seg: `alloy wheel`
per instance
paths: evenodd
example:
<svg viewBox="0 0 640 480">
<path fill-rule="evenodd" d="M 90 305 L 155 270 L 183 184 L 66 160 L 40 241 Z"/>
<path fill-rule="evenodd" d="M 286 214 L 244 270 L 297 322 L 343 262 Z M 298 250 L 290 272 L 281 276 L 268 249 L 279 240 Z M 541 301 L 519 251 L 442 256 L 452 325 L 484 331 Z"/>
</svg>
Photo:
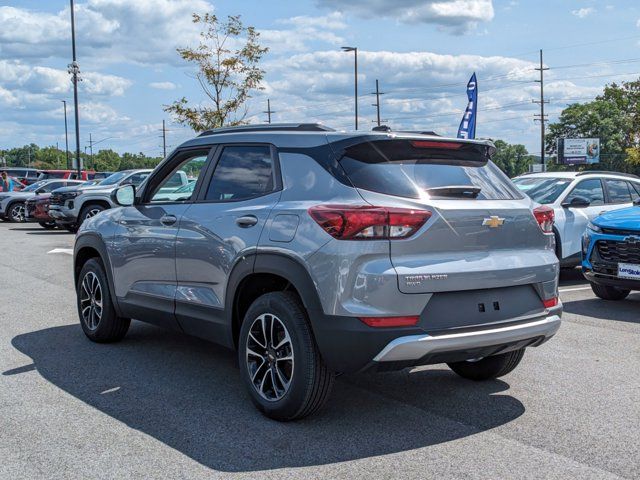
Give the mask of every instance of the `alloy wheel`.
<svg viewBox="0 0 640 480">
<path fill-rule="evenodd" d="M 291 338 L 287 329 L 282 321 L 275 315 L 267 313 L 259 316 L 253 321 L 246 340 L 246 362 L 249 375 L 252 384 L 260 396 L 269 401 L 277 401 L 284 397 L 290 387 L 294 369 L 294 353 Z"/>
<path fill-rule="evenodd" d="M 25 220 L 25 206 L 22 204 L 17 204 L 12 207 L 10 216 L 11 216 L 12 221 L 17 222 L 24 222 Z"/>
<path fill-rule="evenodd" d="M 82 320 L 87 328 L 92 331 L 96 330 L 102 317 L 103 309 L 103 303 L 102 288 L 99 280 L 96 274 L 90 271 L 84 277 L 81 284 L 80 295 L 80 301 Z"/>
<path fill-rule="evenodd" d="M 102 211 L 102 209 L 96 208 L 92 208 L 86 213 L 85 218 L 85 220 L 90 218 L 96 215 Z"/>
</svg>

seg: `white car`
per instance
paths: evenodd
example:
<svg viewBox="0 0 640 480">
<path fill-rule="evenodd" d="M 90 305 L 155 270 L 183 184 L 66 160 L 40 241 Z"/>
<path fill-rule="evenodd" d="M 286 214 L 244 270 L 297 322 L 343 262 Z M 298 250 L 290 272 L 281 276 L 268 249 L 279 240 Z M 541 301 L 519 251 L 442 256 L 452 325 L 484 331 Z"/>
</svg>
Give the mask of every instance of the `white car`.
<svg viewBox="0 0 640 480">
<path fill-rule="evenodd" d="M 585 171 L 581 172 L 551 172 L 522 175 L 513 179 L 517 187 L 538 203 L 553 207 L 555 214 L 554 232 L 556 236 L 556 252 L 562 267 L 571 267 L 580 264 L 582 234 L 591 220 L 603 213 L 613 210 L 632 206 L 634 200 L 640 198 L 640 177 L 634 175 L 612 172 Z"/>
</svg>

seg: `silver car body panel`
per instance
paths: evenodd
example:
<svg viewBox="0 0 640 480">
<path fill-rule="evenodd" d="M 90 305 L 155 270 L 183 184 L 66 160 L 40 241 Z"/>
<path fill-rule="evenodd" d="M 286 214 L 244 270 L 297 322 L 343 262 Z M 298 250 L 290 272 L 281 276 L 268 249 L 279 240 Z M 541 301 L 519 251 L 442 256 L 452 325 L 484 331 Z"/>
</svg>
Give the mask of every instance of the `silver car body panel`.
<svg viewBox="0 0 640 480">
<path fill-rule="evenodd" d="M 107 248 L 115 298 L 125 309 L 121 314 L 135 318 L 145 315 L 160 324 L 229 344 L 230 314 L 224 309 L 232 304 L 229 280 L 240 264 L 250 271 L 261 255 L 287 259 L 304 271 L 320 306 L 312 323 L 343 319 L 387 336 L 383 330 L 363 326 L 358 317 L 421 316 L 422 335 L 406 337 L 400 334 L 377 358 L 378 362 L 397 357 L 416 356 L 421 349 L 441 348 L 443 340 L 430 340 L 428 316 L 431 301 L 442 294 L 489 291 L 529 285 L 539 304 L 533 315 L 545 315 L 543 301 L 557 296 L 558 261 L 554 253 L 553 235 L 542 233 L 531 211 L 533 204 L 528 198 L 509 200 L 419 200 L 395 197 L 359 189 L 338 180 L 304 149 L 326 148 L 327 142 L 358 137 L 359 133 L 328 133 L 272 132 L 266 133 L 227 133 L 195 138 L 177 149 L 238 143 L 267 143 L 281 150 L 277 155 L 283 188 L 261 197 L 235 202 L 215 202 L 203 201 L 137 205 L 110 210 L 85 221 L 77 237 L 98 233 Z M 428 209 L 433 215 L 412 237 L 402 240 L 337 240 L 324 231 L 308 213 L 310 207 L 328 204 L 385 206 Z M 479 341 L 481 344 L 528 332 L 539 336 L 538 326 L 529 325 L 521 330 L 508 329 L 507 322 L 523 322 L 523 311 L 510 318 L 500 318 L 495 334 L 464 335 L 452 331 L 447 349 Z M 492 228 L 482 223 L 491 215 L 506 219 L 500 228 Z M 249 214 L 257 220 L 251 228 L 243 228 L 236 222 Z M 417 135 L 379 133 L 374 138 L 413 138 Z M 159 220 L 168 215 L 176 216 L 176 223 L 167 226 Z M 543 325 L 557 329 L 558 316 Z M 495 312 L 488 312 L 486 319 L 497 318 Z"/>
</svg>

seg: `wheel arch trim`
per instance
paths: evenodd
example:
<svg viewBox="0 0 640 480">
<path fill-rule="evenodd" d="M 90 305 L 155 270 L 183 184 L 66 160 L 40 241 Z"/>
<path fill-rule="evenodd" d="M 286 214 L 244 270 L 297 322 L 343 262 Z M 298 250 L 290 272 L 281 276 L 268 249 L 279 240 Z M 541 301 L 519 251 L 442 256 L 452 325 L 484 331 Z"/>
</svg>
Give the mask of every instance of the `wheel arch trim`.
<svg viewBox="0 0 640 480">
<path fill-rule="evenodd" d="M 230 338 L 227 344 L 234 345 L 236 341 L 233 337 L 233 325 L 238 289 L 242 282 L 250 275 L 263 273 L 277 275 L 288 281 L 296 290 L 306 310 L 310 320 L 312 330 L 315 330 L 314 325 L 324 313 L 315 285 L 310 274 L 298 259 L 285 253 L 268 251 L 264 252 L 258 251 L 240 260 L 234 267 L 230 274 L 225 297 L 225 310 L 230 327 L 229 332 Z"/>
<path fill-rule="evenodd" d="M 106 246 L 101 236 L 93 232 L 87 232 L 76 237 L 74 248 L 73 275 L 74 275 L 74 286 L 77 288 L 79 270 L 77 267 L 77 259 L 79 252 L 85 249 L 91 249 L 96 251 L 105 268 L 109 289 L 116 313 L 121 317 L 121 312 L 115 292 L 112 266 L 108 254 Z"/>
</svg>

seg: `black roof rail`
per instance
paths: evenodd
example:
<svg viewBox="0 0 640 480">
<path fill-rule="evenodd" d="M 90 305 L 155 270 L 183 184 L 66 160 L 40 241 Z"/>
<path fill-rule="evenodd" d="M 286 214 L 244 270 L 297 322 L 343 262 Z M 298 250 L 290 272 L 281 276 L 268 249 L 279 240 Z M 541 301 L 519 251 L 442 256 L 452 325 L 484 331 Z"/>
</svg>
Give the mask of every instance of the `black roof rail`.
<svg viewBox="0 0 640 480">
<path fill-rule="evenodd" d="M 244 125 L 216 128 L 216 129 L 207 130 L 198 135 L 199 137 L 226 133 L 241 133 L 250 132 L 273 131 L 291 131 L 314 132 L 319 132 L 323 131 L 327 132 L 331 132 L 336 130 L 318 123 L 270 123 L 272 124 Z"/>
<path fill-rule="evenodd" d="M 633 178 L 640 178 L 638 175 L 627 173 L 610 171 L 598 170 L 584 170 L 577 173 L 576 176 L 579 176 L 589 174 L 609 174 Z"/>
</svg>

